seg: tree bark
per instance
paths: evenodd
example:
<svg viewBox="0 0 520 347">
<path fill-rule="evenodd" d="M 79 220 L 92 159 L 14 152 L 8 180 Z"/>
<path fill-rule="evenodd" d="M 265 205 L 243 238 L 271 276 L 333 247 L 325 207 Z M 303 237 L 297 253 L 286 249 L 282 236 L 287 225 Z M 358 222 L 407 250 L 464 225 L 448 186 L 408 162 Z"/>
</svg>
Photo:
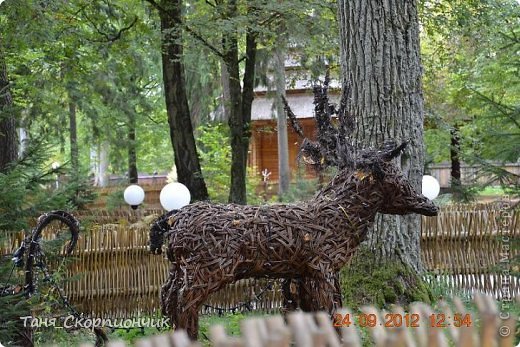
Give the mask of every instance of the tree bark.
<svg viewBox="0 0 520 347">
<path fill-rule="evenodd" d="M 170 136 L 174 152 L 174 159 L 177 172 L 178 181 L 186 185 L 190 192 L 193 200 L 203 200 L 208 199 L 207 188 L 203 178 L 197 152 L 187 98 L 183 57 L 182 30 L 178 24 L 182 22 L 182 0 L 162 0 L 159 12 L 161 21 L 162 43 L 162 63 L 166 105 L 170 130 Z"/>
<path fill-rule="evenodd" d="M 70 99 L 69 104 L 69 137 L 70 145 L 71 167 L 71 175 L 74 182 L 77 182 L 79 175 L 79 154 L 77 138 L 77 120 L 76 103 Z"/>
<path fill-rule="evenodd" d="M 98 173 L 98 183 L 99 187 L 104 187 L 108 186 L 109 182 L 108 170 L 109 162 L 109 154 L 110 144 L 108 140 L 103 140 L 99 146 Z"/>
<path fill-rule="evenodd" d="M 27 143 L 29 139 L 28 133 L 26 129 L 27 128 L 20 127 L 18 132 L 19 136 L 19 156 L 23 156 L 27 148 Z"/>
<path fill-rule="evenodd" d="M 4 172 L 8 169 L 8 165 L 17 159 L 18 155 L 18 140 L 16 126 L 16 120 L 12 110 L 12 97 L 10 91 L 9 82 L 4 54 L 1 48 L 2 43 L 0 38 L 0 172 Z"/>
<path fill-rule="evenodd" d="M 246 35 L 246 48 L 245 67 L 242 85 L 242 88 L 240 84 L 238 39 L 236 31 L 223 33 L 224 62 L 226 65 L 229 76 L 229 88 L 230 94 L 229 117 L 228 122 L 230 129 L 230 140 L 232 152 L 231 175 L 231 184 L 229 198 L 229 202 L 234 203 L 243 204 L 247 204 L 246 189 L 247 159 L 251 134 L 250 124 L 251 122 L 251 111 L 254 94 L 254 81 L 256 57 L 257 46 L 256 39 L 256 34 L 249 28 Z M 236 17 L 238 13 L 236 0 L 230 0 L 227 5 L 227 17 L 232 18 Z"/>
<path fill-rule="evenodd" d="M 289 154 L 288 144 L 287 121 L 282 97 L 285 97 L 286 93 L 285 88 L 285 58 L 284 51 L 285 43 L 283 37 L 279 34 L 274 53 L 274 71 L 276 91 L 276 96 L 275 100 L 277 117 L 277 128 L 278 150 L 279 185 L 278 193 L 280 197 L 287 193 L 289 189 L 290 179 Z"/>
<path fill-rule="evenodd" d="M 451 181 L 450 183 L 453 196 L 455 200 L 461 200 L 461 166 L 459 154 L 460 152 L 460 137 L 459 126 L 456 122 L 453 127 L 450 131 L 450 137 L 451 141 L 450 149 L 451 171 Z"/>
<path fill-rule="evenodd" d="M 225 63 L 220 63 L 221 71 L 221 75 L 222 99 L 222 112 L 218 116 L 217 121 L 222 122 L 227 122 L 229 113 L 228 109 L 230 104 L 230 95 L 229 78 L 229 74 L 227 70 L 227 67 Z"/>
<path fill-rule="evenodd" d="M 138 183 L 137 156 L 136 129 L 136 123 L 135 114 L 129 114 L 128 117 L 128 171 L 129 183 L 136 184 Z"/>
<path fill-rule="evenodd" d="M 343 87 L 346 94 L 346 112 L 354 118 L 355 122 L 353 137 L 355 148 L 381 145 L 385 140 L 393 138 L 397 141 L 409 141 L 408 146 L 400 161 L 403 172 L 408 177 L 415 188 L 419 189 L 423 170 L 424 153 L 423 142 L 423 99 L 421 81 L 422 72 L 419 51 L 419 25 L 416 0 L 338 0 L 340 26 L 343 79 Z M 369 246 L 376 258 L 397 258 L 417 272 L 422 269 L 419 244 L 420 236 L 420 217 L 416 215 L 403 216 L 377 215 L 375 229 L 369 233 Z"/>
</svg>

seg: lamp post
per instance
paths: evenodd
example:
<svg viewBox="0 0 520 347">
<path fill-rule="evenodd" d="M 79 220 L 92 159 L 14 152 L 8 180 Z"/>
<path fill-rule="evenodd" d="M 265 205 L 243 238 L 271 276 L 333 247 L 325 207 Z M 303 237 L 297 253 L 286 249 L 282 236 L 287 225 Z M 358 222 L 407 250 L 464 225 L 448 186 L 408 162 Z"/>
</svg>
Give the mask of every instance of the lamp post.
<svg viewBox="0 0 520 347">
<path fill-rule="evenodd" d="M 440 189 L 440 185 L 438 181 L 435 177 L 428 175 L 424 175 L 422 179 L 422 194 L 428 198 L 428 199 L 433 200 L 439 195 Z"/>
<path fill-rule="evenodd" d="M 57 172 L 56 172 L 59 168 L 60 167 L 60 163 L 58 162 L 53 162 L 51 165 L 52 170 L 55 172 L 55 187 L 56 189 L 59 188 L 59 176 Z"/>
<path fill-rule="evenodd" d="M 124 198 L 125 202 L 131 206 L 131 208 L 135 210 L 144 200 L 145 194 L 144 190 L 138 185 L 133 184 L 127 187 L 124 192 Z"/>
<path fill-rule="evenodd" d="M 163 208 L 168 211 L 179 209 L 190 203 L 191 195 L 187 187 L 181 183 L 175 182 L 174 183 L 170 183 L 163 187 L 160 193 L 160 203 Z M 125 202 L 135 209 L 143 202 L 145 194 L 144 190 L 139 186 L 134 184 L 127 187 L 124 192 L 124 198 Z"/>
<path fill-rule="evenodd" d="M 185 206 L 190 203 L 191 197 L 190 192 L 186 186 L 181 183 L 174 182 L 168 184 L 161 190 L 160 195 L 160 202 L 163 208 L 168 211 L 179 209 Z"/>
</svg>

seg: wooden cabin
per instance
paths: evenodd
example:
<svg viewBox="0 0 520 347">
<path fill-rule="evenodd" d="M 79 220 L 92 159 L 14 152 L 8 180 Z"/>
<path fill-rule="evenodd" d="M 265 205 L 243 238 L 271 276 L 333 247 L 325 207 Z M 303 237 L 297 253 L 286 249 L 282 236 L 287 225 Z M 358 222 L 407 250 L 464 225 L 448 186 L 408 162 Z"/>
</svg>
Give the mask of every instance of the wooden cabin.
<svg viewBox="0 0 520 347">
<path fill-rule="evenodd" d="M 260 175 L 263 170 L 267 169 L 271 174 L 269 178 L 270 183 L 274 183 L 278 181 L 278 144 L 277 123 L 276 114 L 273 107 L 273 99 L 267 95 L 266 91 L 256 91 L 252 109 L 252 133 L 248 164 Z M 315 121 L 313 117 L 314 109 L 312 90 L 308 88 L 306 89 L 290 89 L 286 91 L 286 97 L 291 108 L 297 117 L 303 129 L 305 136 L 311 139 L 316 139 L 316 134 Z M 293 180 L 298 172 L 298 165 L 300 165 L 304 177 L 315 177 L 315 173 L 312 169 L 305 166 L 303 162 L 297 163 L 297 157 L 302 140 L 296 133 L 288 123 L 289 164 L 292 178 Z M 339 98 L 339 93 L 331 94 L 331 99 L 334 101 Z"/>
<path fill-rule="evenodd" d="M 255 96 L 252 107 L 252 133 L 248 163 L 260 176 L 262 171 L 266 169 L 270 172 L 269 183 L 276 183 L 278 179 L 278 141 L 276 112 L 273 106 L 274 96 L 266 86 L 260 86 L 255 89 Z M 293 112 L 297 117 L 307 138 L 316 139 L 312 85 L 310 72 L 301 66 L 298 49 L 286 55 L 285 64 L 286 98 Z M 288 123 L 289 163 L 292 181 L 299 172 L 297 157 L 302 140 Z M 340 86 L 339 81 L 333 79 L 330 84 L 329 95 L 331 102 L 338 104 L 340 97 Z M 300 167 L 305 177 L 316 177 L 314 170 L 301 162 Z M 274 79 L 270 75 L 268 79 Z"/>
</svg>

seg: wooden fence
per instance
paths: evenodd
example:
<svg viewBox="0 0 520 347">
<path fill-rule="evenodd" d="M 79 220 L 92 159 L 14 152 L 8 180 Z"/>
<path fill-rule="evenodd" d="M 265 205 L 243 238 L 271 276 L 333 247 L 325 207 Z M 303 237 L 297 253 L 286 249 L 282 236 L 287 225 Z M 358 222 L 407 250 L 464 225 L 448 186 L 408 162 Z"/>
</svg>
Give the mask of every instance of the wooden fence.
<svg viewBox="0 0 520 347">
<path fill-rule="evenodd" d="M 511 275 L 513 271 L 519 272 L 518 263 L 514 265 L 514 259 L 520 257 L 520 209 L 510 210 L 511 203 L 502 203 L 466 205 L 462 204 L 443 207 L 437 217 L 423 217 L 421 242 L 422 260 L 427 270 L 433 274 L 428 280 L 439 283 L 456 292 L 461 292 L 481 291 L 492 295 L 496 298 L 500 298 L 505 295 L 520 295 L 520 281 L 518 276 Z"/>
<path fill-rule="evenodd" d="M 142 222 L 130 223 L 137 218 L 134 214 L 98 212 L 94 217 L 106 224 L 93 224 L 81 235 L 74 255 L 76 259 L 68 268 L 68 278 L 80 273 L 80 278 L 65 283 L 65 292 L 82 313 L 99 317 L 125 317 L 155 313 L 159 307 L 159 291 L 168 274 L 169 263 L 164 256 L 151 255 L 148 251 L 148 224 Z M 503 206 L 495 205 L 458 205 L 442 208 L 438 217 L 423 218 L 421 245 L 423 262 L 430 274 L 426 279 L 454 293 L 481 291 L 496 297 L 520 295 L 520 283 L 517 276 L 507 275 L 504 270 L 512 270 L 512 259 L 520 255 L 518 244 L 513 248 L 513 242 L 520 242 L 520 215 L 518 209 L 510 213 Z M 248 279 L 237 282 L 211 296 L 203 308 L 203 313 L 229 311 L 259 310 L 272 313 L 278 311 L 282 301 L 278 281 Z M 23 235 L 16 233 L 6 240 L 2 253 L 11 253 L 21 241 Z M 51 239 L 59 235 L 58 224 L 52 224 L 44 232 L 44 238 Z M 86 218 L 86 214 L 79 214 L 80 218 Z"/>
<path fill-rule="evenodd" d="M 496 304 L 491 297 L 476 296 L 475 300 L 478 310 L 477 314 L 467 310 L 459 299 L 454 298 L 455 308 L 451 308 L 445 303 L 438 309 L 433 309 L 426 304 L 418 303 L 413 305 L 408 313 L 398 306 L 391 312 L 380 311 L 372 307 L 364 307 L 360 313 L 353 314 L 349 309 L 342 309 L 332 318 L 324 312 L 312 313 L 294 312 L 287 315 L 287 322 L 279 315 L 262 318 L 249 318 L 241 321 L 241 336 L 229 336 L 222 325 L 212 325 L 209 330 L 210 344 L 214 346 L 231 347 L 287 347 L 291 346 L 306 347 L 358 347 L 369 344 L 378 347 L 425 347 L 429 346 L 444 347 L 452 346 L 461 347 L 485 347 L 490 346 L 513 347 L 515 342 L 516 322 L 517 318 L 511 315 L 507 317 L 501 316 Z M 191 340 L 183 330 L 176 330 L 171 333 L 144 338 L 137 341 L 135 347 L 150 347 L 154 346 L 191 347 L 202 345 Z M 108 347 L 126 347 L 125 343 L 116 341 L 108 343 Z M 364 339 L 360 333 L 360 326 L 368 331 L 369 337 Z M 447 317 L 446 328 L 439 325 L 441 317 Z"/>
</svg>

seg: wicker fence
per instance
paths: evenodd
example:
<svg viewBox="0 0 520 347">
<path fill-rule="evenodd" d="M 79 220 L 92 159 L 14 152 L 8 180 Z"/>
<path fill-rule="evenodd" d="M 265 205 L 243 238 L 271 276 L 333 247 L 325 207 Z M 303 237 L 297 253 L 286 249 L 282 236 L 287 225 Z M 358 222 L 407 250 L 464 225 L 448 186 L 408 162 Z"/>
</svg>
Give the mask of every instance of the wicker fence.
<svg viewBox="0 0 520 347">
<path fill-rule="evenodd" d="M 491 294 L 496 298 L 520 294 L 520 281 L 518 277 L 511 274 L 520 272 L 518 261 L 520 254 L 520 209 L 512 210 L 508 209 L 509 204 L 496 204 L 455 205 L 442 208 L 440 214 L 436 217 L 422 217 L 422 236 L 421 241 L 422 259 L 428 271 L 435 275 L 430 280 L 439 282 L 455 291 L 470 292 L 476 290 Z"/>
<path fill-rule="evenodd" d="M 93 224 L 81 235 L 74 255 L 76 259 L 70 266 L 68 275 L 82 274 L 77 280 L 67 282 L 64 289 L 71 300 L 82 312 L 100 317 L 124 317 L 155 313 L 159 307 L 159 291 L 167 276 L 169 264 L 165 257 L 148 254 L 148 225 L 142 222 L 130 223 L 138 219 L 135 212 L 108 213 L 101 211 L 96 214 L 79 214 L 80 220 L 88 217 L 106 224 Z M 427 280 L 438 282 L 455 292 L 478 290 L 499 298 L 505 295 L 513 297 L 520 294 L 520 283 L 517 276 L 507 274 L 504 270 L 514 271 L 512 260 L 519 257 L 520 219 L 518 210 L 510 212 L 498 205 L 474 205 L 469 207 L 461 205 L 443 208 L 437 217 L 423 219 L 421 245 L 423 261 L 428 271 L 434 274 Z M 279 282 L 260 280 L 242 280 L 211 296 L 203 309 L 203 313 L 239 310 L 259 310 L 276 313 L 281 305 Z M 12 252 L 21 241 L 22 237 L 20 233 L 11 236 L 3 246 L 3 253 Z M 59 225 L 51 224 L 43 236 L 50 239 L 56 237 Z M 146 211 L 146 213 L 155 213 L 160 211 Z"/>
</svg>

